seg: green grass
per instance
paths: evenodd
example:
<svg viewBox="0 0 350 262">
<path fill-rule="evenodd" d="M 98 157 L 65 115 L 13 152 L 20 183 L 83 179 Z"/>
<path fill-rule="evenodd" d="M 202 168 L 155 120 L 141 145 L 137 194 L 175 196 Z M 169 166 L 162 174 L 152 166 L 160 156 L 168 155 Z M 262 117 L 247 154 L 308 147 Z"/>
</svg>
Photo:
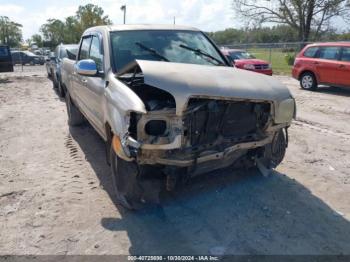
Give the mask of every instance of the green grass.
<svg viewBox="0 0 350 262">
<path fill-rule="evenodd" d="M 247 51 L 256 57 L 256 58 L 261 59 L 268 61 L 272 64 L 272 68 L 275 74 L 291 75 L 292 66 L 287 64 L 285 57 L 288 53 L 285 53 L 280 50 L 282 49 L 276 49 L 278 48 L 271 49 L 271 55 L 270 53 L 270 49 L 256 48 L 254 49 L 248 49 Z"/>
</svg>

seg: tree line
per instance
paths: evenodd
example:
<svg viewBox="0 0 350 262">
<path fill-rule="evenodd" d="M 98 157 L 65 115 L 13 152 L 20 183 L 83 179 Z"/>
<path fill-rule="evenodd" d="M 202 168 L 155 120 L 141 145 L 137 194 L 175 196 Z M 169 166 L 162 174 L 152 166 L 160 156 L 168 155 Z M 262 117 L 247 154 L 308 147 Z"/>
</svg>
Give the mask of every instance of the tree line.
<svg viewBox="0 0 350 262">
<path fill-rule="evenodd" d="M 41 26 L 40 31 L 43 36 L 42 40 L 40 35 L 35 35 L 32 37 L 32 41 L 37 43 L 39 46 L 54 47 L 61 43 L 78 43 L 83 32 L 88 28 L 93 26 L 106 25 L 112 24 L 112 22 L 107 15 L 104 15 L 104 11 L 101 7 L 92 4 L 88 4 L 84 6 L 79 6 L 74 16 L 70 16 L 64 19 L 63 21 L 58 19 L 48 19 L 46 23 Z"/>
<path fill-rule="evenodd" d="M 345 22 L 350 23 L 350 0 L 258 0 L 234 0 L 232 4 L 234 9 L 238 15 L 244 19 L 248 24 L 259 27 L 266 23 L 278 25 L 284 25 L 291 29 L 297 34 L 297 38 L 299 41 L 306 42 L 310 41 L 312 38 L 317 40 L 322 38 L 322 35 L 335 29 L 332 26 L 335 19 L 341 19 Z"/>
<path fill-rule="evenodd" d="M 279 26 L 267 27 L 249 28 L 239 29 L 229 28 L 221 31 L 211 32 L 207 33 L 217 44 L 222 45 L 239 44 L 256 43 L 274 43 L 297 42 L 303 42 L 299 37 L 297 32 L 291 27 L 287 25 L 277 25 Z M 308 41 L 350 41 L 350 31 L 346 32 L 338 32 L 334 30 L 329 29 L 326 33 L 325 31 L 321 36 L 316 36 L 316 32 L 311 31 Z"/>
<path fill-rule="evenodd" d="M 340 32 L 340 30 L 332 27 L 334 18 L 343 18 L 345 21 L 350 22 L 350 0 L 262 0 L 258 1 L 252 0 L 234 0 L 232 5 L 237 17 L 242 18 L 246 22 L 246 26 L 240 29 L 230 28 L 220 31 L 207 33 L 219 44 L 254 43 L 263 43 L 311 41 L 327 41 L 350 40 L 350 31 L 346 32 Z M 29 39 L 26 40 L 28 44 L 35 43 L 40 47 L 43 46 L 53 48 L 61 43 L 78 43 L 82 33 L 88 28 L 93 26 L 113 24 L 111 20 L 101 7 L 93 4 L 88 4 L 83 6 L 79 6 L 75 14 L 62 20 L 58 19 L 48 19 L 40 28 L 40 33 L 34 35 Z M 18 47 L 22 41 L 22 25 L 12 21 L 7 16 L 0 16 L 0 43 L 9 45 L 12 47 Z"/>
<path fill-rule="evenodd" d="M 7 16 L 0 16 L 0 43 L 3 44 L 8 45 L 12 47 L 18 46 L 18 45 L 22 40 L 22 29 L 21 31 L 22 25 L 20 24 L 10 20 Z"/>
</svg>

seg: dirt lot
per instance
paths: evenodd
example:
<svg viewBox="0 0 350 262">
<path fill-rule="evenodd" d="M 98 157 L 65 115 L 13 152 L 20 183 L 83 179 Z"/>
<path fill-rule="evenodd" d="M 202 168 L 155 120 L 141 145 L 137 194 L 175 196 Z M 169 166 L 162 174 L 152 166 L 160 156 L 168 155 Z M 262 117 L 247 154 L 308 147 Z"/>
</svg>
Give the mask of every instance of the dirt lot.
<svg viewBox="0 0 350 262">
<path fill-rule="evenodd" d="M 115 205 L 109 169 L 105 162 L 104 143 L 89 125 L 68 130 L 65 103 L 60 100 L 52 88 L 52 84 L 45 76 L 44 68 L 38 66 L 24 73 L 2 74 L 0 82 L 0 254 L 350 254 L 350 92 L 325 87 L 316 92 L 300 91 L 297 82 L 287 77 L 279 77 L 291 90 L 297 99 L 298 117 L 290 129 L 290 145 L 285 159 L 272 176 L 265 178 L 255 171 L 247 172 L 226 170 L 201 177 L 163 199 L 161 207 L 151 208 L 136 212 L 128 212 Z"/>
</svg>

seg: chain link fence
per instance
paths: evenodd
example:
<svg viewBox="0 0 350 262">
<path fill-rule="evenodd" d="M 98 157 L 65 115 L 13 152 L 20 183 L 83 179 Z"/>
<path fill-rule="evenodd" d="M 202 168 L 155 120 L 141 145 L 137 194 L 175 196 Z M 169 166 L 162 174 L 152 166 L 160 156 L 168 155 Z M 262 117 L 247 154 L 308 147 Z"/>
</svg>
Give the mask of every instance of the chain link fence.
<svg viewBox="0 0 350 262">
<path fill-rule="evenodd" d="M 221 46 L 221 47 L 231 49 L 237 49 L 246 51 L 255 57 L 269 62 L 270 63 L 275 74 L 281 74 L 290 75 L 294 61 L 295 56 L 299 53 L 302 48 L 309 43 L 301 42 L 290 42 L 288 43 L 261 43 L 239 44 L 233 44 Z"/>
</svg>

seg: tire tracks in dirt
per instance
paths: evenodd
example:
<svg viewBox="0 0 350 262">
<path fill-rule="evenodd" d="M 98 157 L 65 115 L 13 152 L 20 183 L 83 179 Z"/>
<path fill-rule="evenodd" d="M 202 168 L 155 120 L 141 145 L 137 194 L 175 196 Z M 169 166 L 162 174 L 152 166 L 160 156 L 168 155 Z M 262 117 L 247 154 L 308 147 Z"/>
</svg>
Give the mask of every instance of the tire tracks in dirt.
<svg viewBox="0 0 350 262">
<path fill-rule="evenodd" d="M 346 140 L 350 140 L 350 133 L 345 132 L 338 130 L 332 130 L 328 127 L 319 123 L 315 122 L 302 118 L 298 117 L 297 119 L 293 121 L 293 124 L 297 126 L 308 128 L 316 131 L 320 133 L 326 134 L 334 136 L 345 139 Z"/>
</svg>

